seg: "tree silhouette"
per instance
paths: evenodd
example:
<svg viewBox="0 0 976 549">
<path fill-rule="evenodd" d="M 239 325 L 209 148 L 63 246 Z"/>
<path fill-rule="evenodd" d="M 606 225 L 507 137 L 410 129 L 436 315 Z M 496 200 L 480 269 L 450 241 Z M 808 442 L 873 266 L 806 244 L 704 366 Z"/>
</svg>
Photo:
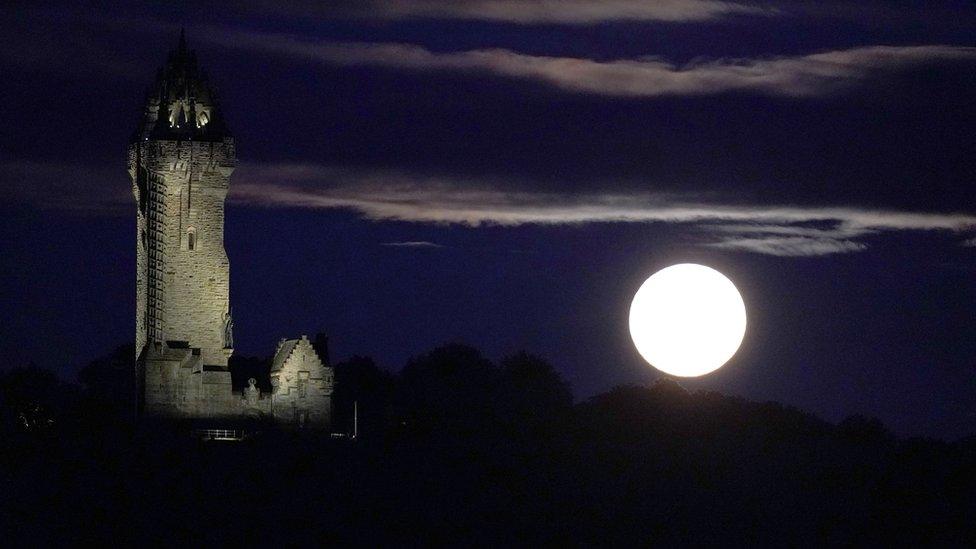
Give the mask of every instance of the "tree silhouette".
<svg viewBox="0 0 976 549">
<path fill-rule="evenodd" d="M 333 409 L 335 430 L 343 432 L 351 432 L 353 428 L 353 417 L 354 405 L 358 410 L 358 429 L 361 436 L 376 437 L 385 432 L 395 424 L 393 404 L 396 381 L 394 376 L 378 368 L 371 358 L 355 356 L 334 365 L 335 379 L 335 387 L 333 397 Z"/>
<path fill-rule="evenodd" d="M 563 418 L 572 407 L 573 399 L 569 386 L 552 366 L 542 358 L 523 352 L 502 359 L 498 385 L 495 394 L 495 403 L 498 413 L 504 420 L 525 426 L 535 423 Z"/>
<path fill-rule="evenodd" d="M 452 431 L 472 432 L 485 425 L 493 416 L 492 394 L 500 376 L 497 368 L 474 348 L 463 344 L 452 344 L 436 348 L 428 353 L 411 359 L 401 372 L 398 399 L 403 421 L 409 428 L 424 431 L 436 428 Z"/>
<path fill-rule="evenodd" d="M 339 431 L 347 431 L 352 402 L 360 402 L 361 439 L 357 441 L 267 429 L 258 436 L 234 445 L 199 444 L 174 426 L 130 430 L 113 414 L 92 414 L 98 399 L 114 399 L 132 359 L 131 349 L 118 349 L 83 369 L 84 394 L 46 370 L 22 368 L 0 373 L 0 406 L 5 438 L 0 458 L 0 514 L 8 545 L 184 543 L 204 539 L 225 544 L 462 545 L 916 545 L 969 546 L 973 540 L 976 499 L 976 437 L 956 442 L 895 438 L 878 420 L 855 415 L 836 425 L 776 402 L 754 402 L 713 392 L 689 391 L 667 377 L 649 386 L 622 386 L 574 404 L 567 384 L 546 360 L 523 352 L 505 358 L 497 366 L 469 345 L 449 344 L 413 358 L 399 374 L 387 373 L 365 356 L 336 363 L 335 415 Z M 267 359 L 236 359 L 237 375 L 257 376 Z"/>
<path fill-rule="evenodd" d="M 134 398 L 136 390 L 135 377 L 134 344 L 120 346 L 110 353 L 91 361 L 79 371 L 78 378 L 85 388 L 87 400 L 86 415 L 97 415 L 101 421 L 110 421 L 109 417 L 120 420 L 124 418 L 131 419 L 135 412 Z"/>
<path fill-rule="evenodd" d="M 0 421 L 6 433 L 21 433 L 40 434 L 49 432 L 60 426 L 62 422 L 71 419 L 68 412 L 77 404 L 78 392 L 76 388 L 63 382 L 51 371 L 30 364 L 26 367 L 15 368 L 5 372 L 0 372 Z"/>
</svg>

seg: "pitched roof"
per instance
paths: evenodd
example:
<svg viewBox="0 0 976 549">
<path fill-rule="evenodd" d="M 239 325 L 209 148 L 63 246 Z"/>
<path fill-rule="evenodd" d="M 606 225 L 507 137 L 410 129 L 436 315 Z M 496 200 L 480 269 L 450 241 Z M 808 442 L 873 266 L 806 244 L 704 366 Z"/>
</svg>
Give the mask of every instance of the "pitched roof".
<svg viewBox="0 0 976 549">
<path fill-rule="evenodd" d="M 271 372 L 281 371 L 287 359 L 292 353 L 299 341 L 298 338 L 281 342 L 275 355 L 273 361 L 271 368 Z"/>
</svg>

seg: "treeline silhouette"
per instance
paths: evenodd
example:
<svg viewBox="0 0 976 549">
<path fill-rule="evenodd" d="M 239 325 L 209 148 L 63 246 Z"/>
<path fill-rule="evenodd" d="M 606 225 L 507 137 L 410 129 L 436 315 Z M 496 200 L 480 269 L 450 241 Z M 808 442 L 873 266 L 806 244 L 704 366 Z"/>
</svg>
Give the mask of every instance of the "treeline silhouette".
<svg viewBox="0 0 976 549">
<path fill-rule="evenodd" d="M 0 423 L 2 443 L 0 494 L 4 546 L 180 544 L 387 545 L 703 545 L 971 545 L 976 517 L 976 438 L 953 442 L 893 437 L 877 420 L 856 416 L 835 425 L 781 404 L 752 402 L 711 392 L 689 392 L 666 378 L 649 387 L 623 386 L 574 405 L 569 387 L 547 361 L 523 352 L 494 364 L 468 345 L 448 345 L 414 358 L 396 375 L 379 368 L 370 358 L 355 357 L 336 365 L 335 415 L 338 431 L 351 428 L 353 403 L 357 402 L 360 437 L 355 441 L 271 430 L 239 443 L 200 442 L 169 426 L 132 423 L 132 347 L 124 347 L 82 369 L 77 386 L 33 366 L 0 373 Z M 249 377 L 266 380 L 268 359 L 236 358 L 232 361 L 235 385 L 243 386 Z"/>
</svg>

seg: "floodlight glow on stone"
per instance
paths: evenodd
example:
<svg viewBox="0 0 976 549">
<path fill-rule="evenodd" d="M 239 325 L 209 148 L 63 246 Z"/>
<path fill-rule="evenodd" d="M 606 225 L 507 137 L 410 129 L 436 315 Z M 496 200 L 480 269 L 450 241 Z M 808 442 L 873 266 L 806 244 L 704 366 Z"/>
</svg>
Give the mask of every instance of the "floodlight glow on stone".
<svg viewBox="0 0 976 549">
<path fill-rule="evenodd" d="M 631 336 L 638 351 L 644 359 L 657 369 L 674 376 L 696 377 L 715 371 L 727 362 L 737 351 L 744 336 L 746 325 L 746 314 L 743 300 L 733 283 L 721 273 L 706 266 L 694 264 L 679 264 L 662 269 L 646 280 L 635 295 L 631 305 L 629 323 Z"/>
</svg>

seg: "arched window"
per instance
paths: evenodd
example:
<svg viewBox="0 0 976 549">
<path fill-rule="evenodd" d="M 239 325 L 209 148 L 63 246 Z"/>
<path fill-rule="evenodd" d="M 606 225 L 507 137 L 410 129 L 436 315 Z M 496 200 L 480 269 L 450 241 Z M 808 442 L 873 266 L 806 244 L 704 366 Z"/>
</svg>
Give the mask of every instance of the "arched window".
<svg viewBox="0 0 976 549">
<path fill-rule="evenodd" d="M 191 251 L 195 250 L 197 242 L 196 233 L 195 228 L 189 228 L 187 232 L 187 249 Z"/>
</svg>

